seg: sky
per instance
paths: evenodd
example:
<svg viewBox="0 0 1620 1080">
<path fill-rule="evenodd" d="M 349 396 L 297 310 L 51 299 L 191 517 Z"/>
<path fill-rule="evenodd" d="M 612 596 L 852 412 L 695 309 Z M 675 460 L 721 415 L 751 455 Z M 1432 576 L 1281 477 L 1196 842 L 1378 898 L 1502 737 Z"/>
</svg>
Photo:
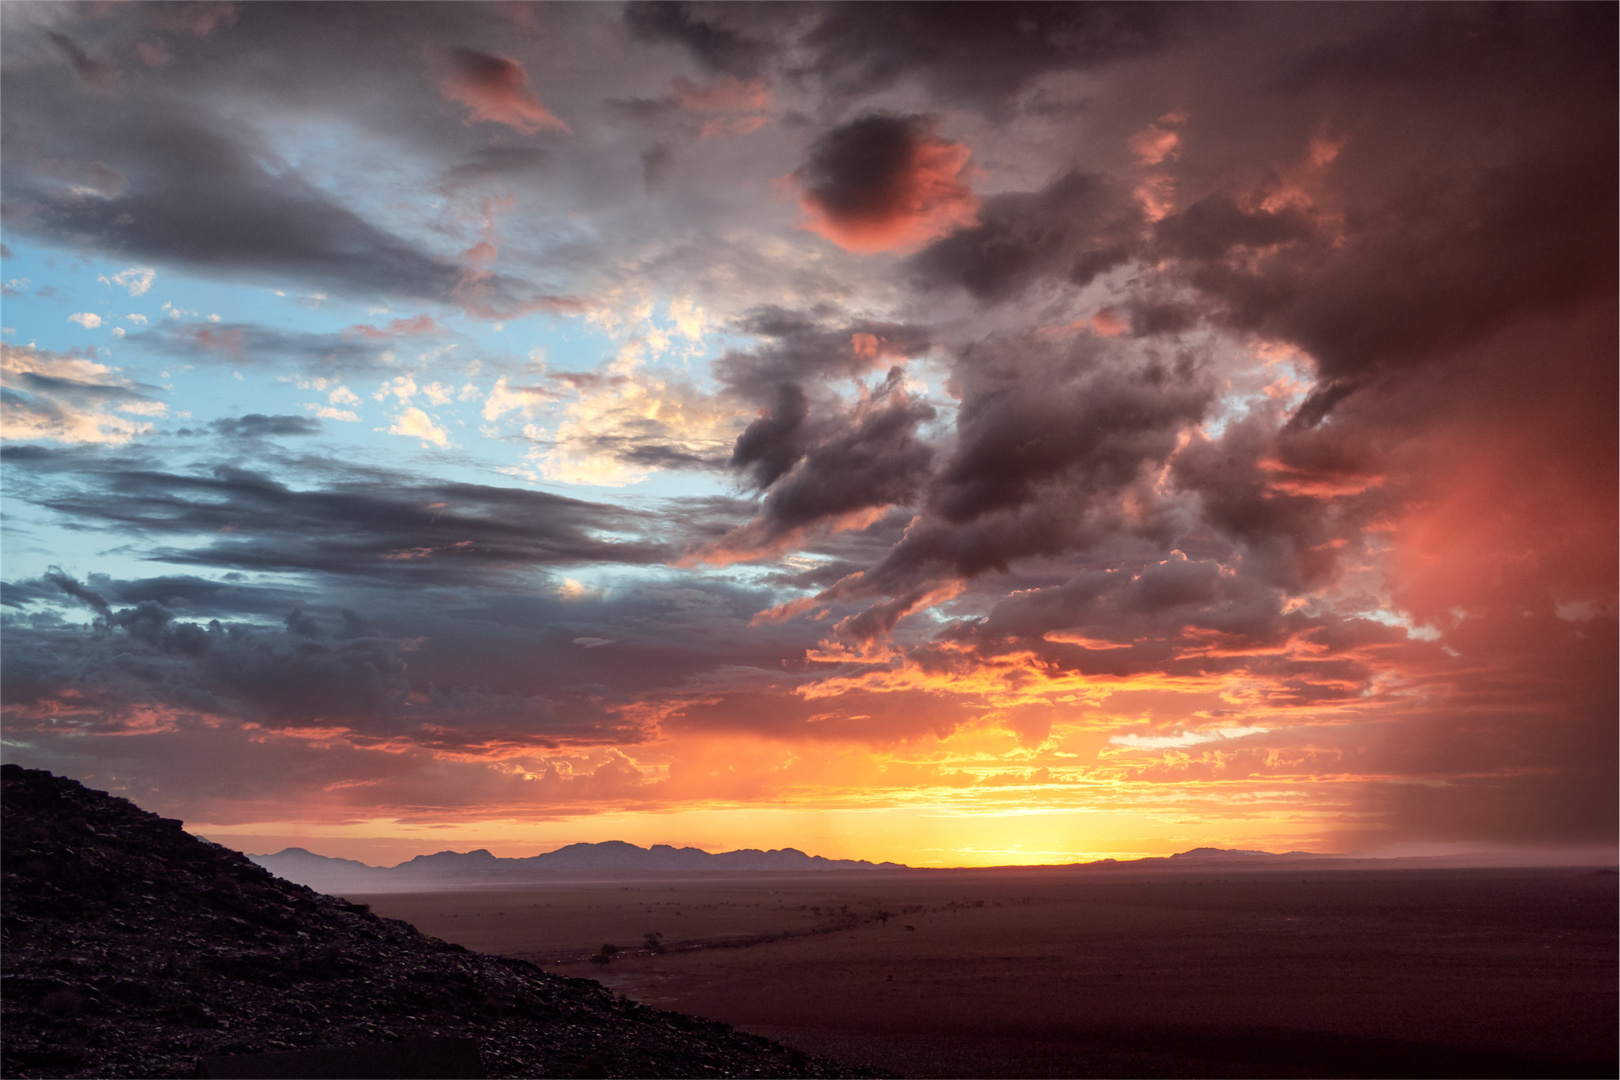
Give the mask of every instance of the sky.
<svg viewBox="0 0 1620 1080">
<path fill-rule="evenodd" d="M 1613 845 L 1617 813 L 1616 7 L 1609 4 L 1028 4 L 14 3 L 1 7 L 3 757 L 113 791 L 244 851 L 288 846 L 383 863 L 447 848 L 523 856 L 579 840 L 772 848 L 925 865 L 1067 862 L 1210 846 L 1336 852 L 1416 845 Z"/>
</svg>

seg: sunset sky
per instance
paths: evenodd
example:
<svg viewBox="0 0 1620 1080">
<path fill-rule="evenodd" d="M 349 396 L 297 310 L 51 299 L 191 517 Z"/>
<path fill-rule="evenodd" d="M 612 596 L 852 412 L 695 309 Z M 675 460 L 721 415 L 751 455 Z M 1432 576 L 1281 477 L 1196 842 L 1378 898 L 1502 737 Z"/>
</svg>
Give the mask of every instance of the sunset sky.
<svg viewBox="0 0 1620 1080">
<path fill-rule="evenodd" d="M 287 845 L 385 864 L 448 847 L 524 856 L 582 839 L 768 848 L 926 865 L 1057 862 L 1214 846 L 1334 852 L 1413 844 L 1613 844 L 1617 802 L 1616 6 L 1609 4 L 1008 4 L 9 4 L 3 5 L 3 757 L 108 789 L 249 852 Z"/>
</svg>

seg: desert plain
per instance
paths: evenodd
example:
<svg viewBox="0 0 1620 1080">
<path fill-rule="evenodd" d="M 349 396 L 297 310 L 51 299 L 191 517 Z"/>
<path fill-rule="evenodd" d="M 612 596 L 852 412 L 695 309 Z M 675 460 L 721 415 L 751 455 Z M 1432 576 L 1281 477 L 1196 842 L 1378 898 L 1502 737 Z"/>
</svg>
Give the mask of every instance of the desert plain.
<svg viewBox="0 0 1620 1080">
<path fill-rule="evenodd" d="M 712 874 L 603 873 L 568 875 L 522 887 L 350 896 L 433 935 L 478 951 L 522 957 L 559 973 L 595 978 L 631 1000 L 716 1019 L 815 1053 L 918 1077 L 1261 1076 L 1615 1076 L 1617 1069 L 1617 877 L 1612 868 L 1250 870 L 1204 867 L 1149 871 L 1047 868 Z"/>
</svg>

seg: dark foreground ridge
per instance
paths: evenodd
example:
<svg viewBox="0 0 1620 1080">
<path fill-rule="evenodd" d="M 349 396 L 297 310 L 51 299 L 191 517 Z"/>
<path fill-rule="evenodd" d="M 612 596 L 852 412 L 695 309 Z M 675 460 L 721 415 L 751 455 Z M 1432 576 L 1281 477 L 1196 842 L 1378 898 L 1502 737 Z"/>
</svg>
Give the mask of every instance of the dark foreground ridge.
<svg viewBox="0 0 1620 1080">
<path fill-rule="evenodd" d="M 7 1077 L 193 1077 L 203 1058 L 436 1040 L 454 1050 L 456 1039 L 475 1039 L 487 1076 L 875 1076 L 884 1074 L 809 1056 L 720 1024 L 620 1000 L 594 981 L 550 975 L 523 961 L 479 954 L 422 934 L 410 925 L 274 877 L 239 853 L 191 836 L 173 821 L 65 778 L 8 764 L 1 767 L 0 958 L 0 1075 Z"/>
</svg>

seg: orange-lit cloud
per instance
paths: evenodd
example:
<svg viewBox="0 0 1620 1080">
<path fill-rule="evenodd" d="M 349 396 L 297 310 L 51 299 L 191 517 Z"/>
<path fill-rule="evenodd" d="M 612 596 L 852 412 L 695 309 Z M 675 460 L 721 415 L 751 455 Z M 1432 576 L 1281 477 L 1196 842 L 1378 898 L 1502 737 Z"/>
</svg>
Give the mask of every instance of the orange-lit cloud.
<svg viewBox="0 0 1620 1080">
<path fill-rule="evenodd" d="M 137 389 L 132 381 L 90 358 L 0 343 L 0 384 L 7 392 L 0 406 L 3 423 L 0 432 L 7 441 L 42 440 L 66 443 L 121 444 L 154 429 L 151 420 L 138 418 L 158 417 L 167 413 L 167 406 Z"/>
<path fill-rule="evenodd" d="M 925 119 L 877 115 L 859 119 L 829 133 L 813 148 L 809 162 L 794 175 L 803 189 L 799 203 L 811 218 L 802 226 L 853 252 L 870 253 L 911 248 L 975 221 L 979 203 L 964 179 L 972 153 L 966 146 L 939 138 Z"/>
<path fill-rule="evenodd" d="M 570 134 L 571 129 L 540 102 L 531 89 L 523 65 L 516 60 L 464 48 L 455 48 L 446 53 L 453 70 L 439 81 L 439 88 L 444 97 L 468 107 L 474 120 L 504 124 L 524 134 L 535 134 L 543 130 L 554 130 Z"/>
<path fill-rule="evenodd" d="M 1139 163 L 1145 165 L 1157 165 L 1177 155 L 1180 145 L 1179 129 L 1186 124 L 1187 118 L 1183 112 L 1171 112 L 1130 137 L 1128 144 Z"/>
<path fill-rule="evenodd" d="M 1313 8 L 1311 18 L 1255 16 L 1262 33 L 1207 33 L 1219 5 L 1156 5 L 1073 36 L 1071 6 L 958 5 L 944 21 L 903 5 L 637 5 L 582 21 L 548 6 L 321 7 L 90 4 L 52 8 L 43 89 L 9 100 L 5 189 L 4 514 L 17 533 L 6 552 L 3 675 L 7 758 L 114 785 L 159 812 L 343 855 L 392 844 L 491 846 L 513 855 L 583 838 L 767 847 L 927 863 L 1066 860 L 1216 846 L 1345 850 L 1396 840 L 1550 843 L 1615 836 L 1620 588 L 1617 577 L 1614 7 L 1532 5 L 1510 35 L 1490 6 Z M 444 310 L 494 322 L 547 312 L 451 348 Z M 556 138 L 576 107 L 592 126 L 567 153 Z M 48 251 L 80 251 L 109 274 L 79 274 Z"/>
</svg>

